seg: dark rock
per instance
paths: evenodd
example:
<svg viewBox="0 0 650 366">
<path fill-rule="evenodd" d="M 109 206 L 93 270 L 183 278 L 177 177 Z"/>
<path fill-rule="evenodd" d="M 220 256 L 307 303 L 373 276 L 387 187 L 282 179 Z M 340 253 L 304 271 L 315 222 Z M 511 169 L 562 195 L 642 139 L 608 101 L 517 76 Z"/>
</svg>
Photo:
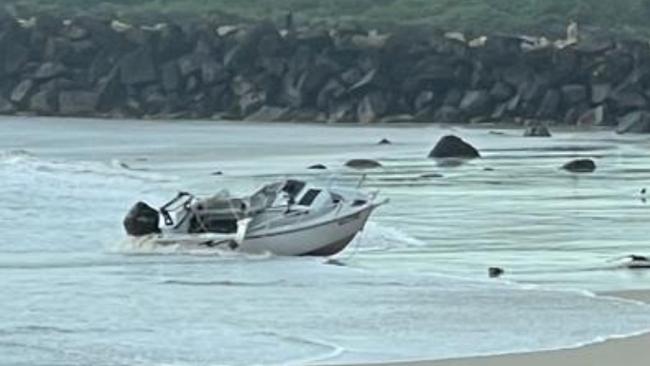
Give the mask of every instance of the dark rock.
<svg viewBox="0 0 650 366">
<path fill-rule="evenodd" d="M 492 88 L 489 93 L 493 100 L 497 102 L 504 102 L 510 99 L 514 94 L 514 90 L 507 84 L 503 82 L 496 82 Z"/>
<path fill-rule="evenodd" d="M 13 103 L 19 104 L 23 103 L 28 95 L 32 92 L 34 86 L 34 82 L 30 79 L 25 79 L 16 86 L 13 90 L 11 94 L 10 99 Z"/>
<path fill-rule="evenodd" d="M 493 106 L 493 102 L 488 92 L 484 90 L 474 90 L 472 91 L 468 91 L 463 98 L 460 104 L 460 111 L 468 117 L 485 116 L 489 116 L 492 112 Z"/>
<path fill-rule="evenodd" d="M 123 88 L 119 81 L 119 73 L 117 68 L 114 68 L 113 70 L 99 80 L 95 89 L 99 93 L 99 98 L 97 108 L 100 111 L 109 111 L 125 102 L 126 98 Z"/>
<path fill-rule="evenodd" d="M 488 270 L 488 274 L 490 278 L 497 278 L 502 276 L 505 272 L 505 270 L 501 268 L 497 267 L 490 267 Z"/>
<path fill-rule="evenodd" d="M 543 78 L 538 76 L 527 81 L 520 85 L 518 94 L 520 95 L 522 100 L 526 102 L 533 102 L 537 101 L 543 97 L 546 93 L 548 89 L 548 81 L 544 80 Z"/>
<path fill-rule="evenodd" d="M 559 108 L 561 100 L 561 94 L 556 90 L 552 89 L 547 91 L 537 111 L 536 116 L 537 118 L 548 119 L 553 118 L 557 115 Z"/>
<path fill-rule="evenodd" d="M 632 110 L 643 109 L 648 105 L 646 98 L 639 92 L 633 91 L 619 91 L 612 94 L 609 99 L 618 110 L 625 112 Z"/>
<path fill-rule="evenodd" d="M 308 169 L 313 170 L 325 170 L 328 168 L 325 165 L 321 164 L 314 164 L 316 165 L 309 166 Z"/>
<path fill-rule="evenodd" d="M 0 97 L 0 114 L 7 115 L 7 114 L 11 114 L 15 112 L 15 107 L 12 103 L 1 96 Z"/>
<path fill-rule="evenodd" d="M 193 74 L 197 74 L 201 71 L 202 61 L 203 56 L 195 54 L 191 54 L 181 57 L 178 61 L 178 65 L 180 72 L 183 77 L 187 77 Z"/>
<path fill-rule="evenodd" d="M 650 112 L 644 111 L 636 111 L 627 114 L 620 118 L 616 132 L 620 134 L 629 133 L 646 133 L 650 132 Z"/>
<path fill-rule="evenodd" d="M 49 37 L 46 42 L 43 57 L 44 60 L 52 62 L 61 61 L 68 58 L 72 52 L 72 42 L 66 38 L 56 37 Z"/>
<path fill-rule="evenodd" d="M 252 91 L 241 96 L 239 103 L 240 111 L 242 116 L 244 117 L 248 116 L 257 111 L 263 106 L 266 100 L 266 95 L 264 92 Z"/>
<path fill-rule="evenodd" d="M 159 86 L 155 85 L 143 89 L 141 94 L 141 98 L 145 112 L 150 115 L 155 115 L 161 113 L 167 108 L 168 100 L 160 89 Z M 200 113 L 201 107 L 194 107 L 195 112 Z"/>
<path fill-rule="evenodd" d="M 601 126 L 605 124 L 605 107 L 602 105 L 597 107 L 590 109 L 579 117 L 577 121 L 577 125 L 582 126 Z"/>
<path fill-rule="evenodd" d="M 341 266 L 346 266 L 346 264 L 340 260 L 333 258 L 327 258 L 329 259 L 325 260 L 324 264 L 328 265 Z"/>
<path fill-rule="evenodd" d="M 600 104 L 604 102 L 608 98 L 610 94 L 612 89 L 610 84 L 596 84 L 592 85 L 592 103 L 596 104 Z"/>
<path fill-rule="evenodd" d="M 565 105 L 572 106 L 581 103 L 587 99 L 587 89 L 582 85 L 567 85 L 562 87 L 562 98 L 565 104 Z"/>
<path fill-rule="evenodd" d="M 201 79 L 204 85 L 212 85 L 219 82 L 224 81 L 226 77 L 225 71 L 221 65 L 216 62 L 212 61 L 206 61 L 201 64 Z"/>
<path fill-rule="evenodd" d="M 4 46 L 4 50 L 0 50 L 4 59 L 4 70 L 0 69 L 0 75 L 4 74 L 11 75 L 16 73 L 21 70 L 29 58 L 29 50 L 15 40 L 8 40 L 8 43 Z M 0 65 L 2 65 L 1 61 Z"/>
<path fill-rule="evenodd" d="M 453 135 L 448 135 L 440 139 L 434 148 L 429 154 L 429 158 L 461 158 L 465 159 L 480 158 L 480 154 L 477 149 L 472 146 L 458 137 Z"/>
<path fill-rule="evenodd" d="M 382 167 L 382 165 L 378 162 L 374 160 L 368 159 L 353 159 L 346 162 L 345 166 L 356 169 L 373 169 Z"/>
<path fill-rule="evenodd" d="M 392 144 L 392 143 L 389 139 L 385 138 L 384 138 L 378 142 L 378 145 L 388 145 Z"/>
<path fill-rule="evenodd" d="M 285 107 L 262 106 L 259 110 L 249 115 L 245 119 L 246 121 L 267 122 L 286 121 L 288 120 L 290 109 Z"/>
<path fill-rule="evenodd" d="M 386 100 L 381 92 L 375 92 L 367 95 L 362 98 L 358 105 L 357 110 L 357 114 L 359 122 L 364 123 L 369 123 L 377 121 L 387 110 Z"/>
<path fill-rule="evenodd" d="M 29 105 L 29 109 L 40 114 L 46 115 L 50 115 L 55 112 L 57 107 L 56 94 L 53 92 L 47 90 L 43 90 L 33 95 L 30 100 Z"/>
<path fill-rule="evenodd" d="M 73 91 L 62 91 L 59 95 L 59 99 L 58 103 L 59 107 L 59 112 L 63 115 L 77 116 L 86 115 L 91 115 L 97 111 L 96 110 L 99 98 L 99 93 L 90 91 L 75 90 Z"/>
<path fill-rule="evenodd" d="M 54 78 L 62 75 L 66 72 L 66 68 L 62 64 L 50 62 L 45 62 L 47 63 L 42 64 L 35 73 L 33 78 L 40 81 Z"/>
<path fill-rule="evenodd" d="M 119 66 L 121 82 L 126 85 L 134 85 L 154 82 L 158 80 L 157 72 L 151 55 L 151 51 L 146 47 L 142 47 L 124 56 L 120 61 Z"/>
<path fill-rule="evenodd" d="M 223 172 L 221 171 L 216 171 L 210 174 L 213 176 L 219 176 L 223 175 Z"/>
<path fill-rule="evenodd" d="M 414 101 L 414 111 L 419 112 L 429 107 L 433 104 L 435 96 L 434 92 L 429 90 L 425 90 L 425 91 L 420 92 Z"/>
<path fill-rule="evenodd" d="M 569 162 L 563 165 L 562 169 L 572 172 L 577 173 L 590 173 L 596 171 L 596 165 L 594 161 L 590 159 L 578 159 Z"/>
<path fill-rule="evenodd" d="M 506 112 L 513 113 L 517 112 L 521 104 L 522 98 L 520 94 L 517 94 L 514 96 L 508 101 L 506 103 L 504 106 L 505 110 L 503 113 L 505 114 Z"/>
<path fill-rule="evenodd" d="M 370 71 L 362 78 L 362 79 L 353 85 L 347 91 L 351 93 L 356 92 L 362 92 L 373 85 L 375 85 L 374 84 L 376 80 L 377 71 L 378 70 L 374 69 Z"/>
<path fill-rule="evenodd" d="M 182 80 L 180 74 L 177 63 L 173 60 L 162 65 L 161 70 L 161 82 L 163 87 L 165 91 L 170 92 L 176 91 L 180 89 Z"/>
<path fill-rule="evenodd" d="M 85 39 L 89 36 L 88 30 L 78 25 L 79 24 L 72 23 L 72 24 L 65 26 L 61 33 L 65 37 L 71 40 L 77 41 Z"/>
<path fill-rule="evenodd" d="M 450 106 L 443 106 L 437 110 L 434 115 L 433 121 L 437 123 L 457 123 L 462 120 L 461 113 L 457 108 Z"/>
<path fill-rule="evenodd" d="M 427 179 L 439 178 L 443 178 L 444 177 L 442 174 L 436 173 L 426 173 L 421 175 L 420 174 L 420 178 Z"/>
<path fill-rule="evenodd" d="M 449 90 L 445 96 L 443 103 L 444 106 L 448 106 L 456 108 L 458 107 L 463 99 L 464 95 L 462 91 L 460 89 L 454 88 L 450 90 Z"/>
<path fill-rule="evenodd" d="M 317 96 L 316 105 L 319 109 L 323 110 L 327 110 L 331 101 L 334 99 L 337 99 L 344 95 L 346 91 L 345 87 L 336 79 L 331 79 L 333 80 L 328 81 L 322 89 Z"/>
<path fill-rule="evenodd" d="M 524 137 L 551 137 L 551 134 L 548 128 L 544 125 L 540 123 L 532 123 L 530 124 L 529 124 L 524 132 Z"/>
<path fill-rule="evenodd" d="M 328 108 L 328 122 L 355 122 L 357 117 L 356 114 L 356 106 L 354 102 L 355 101 L 346 100 L 339 102 L 332 105 Z"/>
</svg>

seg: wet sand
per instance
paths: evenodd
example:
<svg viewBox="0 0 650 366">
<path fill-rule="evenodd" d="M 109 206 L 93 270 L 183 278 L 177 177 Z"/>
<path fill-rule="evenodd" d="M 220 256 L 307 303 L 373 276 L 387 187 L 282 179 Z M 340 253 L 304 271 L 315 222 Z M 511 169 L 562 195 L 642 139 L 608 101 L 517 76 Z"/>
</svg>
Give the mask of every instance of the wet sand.
<svg viewBox="0 0 650 366">
<path fill-rule="evenodd" d="M 550 365 L 557 366 L 608 366 L 631 365 L 646 365 L 650 359 L 650 334 L 640 335 L 640 336 L 611 340 L 574 349 L 551 351 L 546 351 L 496 356 L 465 358 L 449 360 L 391 363 L 384 363 L 380 366 L 523 366 L 546 366 Z M 645 291 L 627 291 L 603 294 L 607 296 L 613 296 L 650 303 L 650 290 Z"/>
</svg>

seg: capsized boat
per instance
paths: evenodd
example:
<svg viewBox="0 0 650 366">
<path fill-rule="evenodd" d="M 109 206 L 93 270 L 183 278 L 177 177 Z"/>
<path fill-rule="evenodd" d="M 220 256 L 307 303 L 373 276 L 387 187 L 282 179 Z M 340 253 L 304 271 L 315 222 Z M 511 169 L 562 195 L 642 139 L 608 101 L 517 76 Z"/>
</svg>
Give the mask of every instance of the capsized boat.
<svg viewBox="0 0 650 366">
<path fill-rule="evenodd" d="M 205 247 L 216 247 L 249 253 L 269 253 L 285 256 L 330 256 L 341 252 L 363 228 L 374 209 L 388 202 L 388 199 L 378 200 L 378 192 L 365 192 L 359 188 L 351 189 L 318 186 L 301 180 L 289 179 L 264 185 L 250 196 L 233 197 L 225 190 L 211 197 L 200 198 L 186 192 L 181 192 L 173 199 L 157 210 L 142 202 L 137 202 L 124 219 L 124 228 L 130 237 L 143 238 L 157 245 L 181 245 Z"/>
</svg>

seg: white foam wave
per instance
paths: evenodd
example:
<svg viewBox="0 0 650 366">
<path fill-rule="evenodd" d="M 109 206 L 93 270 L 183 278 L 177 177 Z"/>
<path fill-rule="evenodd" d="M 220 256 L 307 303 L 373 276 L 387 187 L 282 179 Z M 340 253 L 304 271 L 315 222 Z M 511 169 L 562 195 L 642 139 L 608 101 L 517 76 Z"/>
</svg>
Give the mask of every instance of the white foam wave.
<svg viewBox="0 0 650 366">
<path fill-rule="evenodd" d="M 150 172 L 145 169 L 133 169 L 118 159 L 113 159 L 109 162 L 93 161 L 73 161 L 44 159 L 37 156 L 26 150 L 11 150 L 7 151 L 0 151 L 0 169 L 10 169 L 11 173 L 24 172 L 24 173 L 35 172 L 46 174 L 94 175 L 101 177 L 118 177 L 139 180 L 159 182 L 166 182 L 178 180 L 176 178 Z"/>
<path fill-rule="evenodd" d="M 155 236 L 145 236 L 140 238 L 126 237 L 119 241 L 111 243 L 106 243 L 105 248 L 106 252 L 113 254 L 136 255 L 180 255 L 203 256 L 212 256 L 228 259 L 264 260 L 273 257 L 272 253 L 253 254 L 244 253 L 227 249 L 222 247 L 208 247 L 200 245 L 179 244 L 161 245 L 156 242 Z"/>
<path fill-rule="evenodd" d="M 353 250 L 357 250 L 361 252 L 386 251 L 391 249 L 419 247 L 425 247 L 427 243 L 410 235 L 403 231 L 393 227 L 389 227 L 372 221 L 367 223 L 365 229 L 357 237 L 351 245 Z"/>
</svg>

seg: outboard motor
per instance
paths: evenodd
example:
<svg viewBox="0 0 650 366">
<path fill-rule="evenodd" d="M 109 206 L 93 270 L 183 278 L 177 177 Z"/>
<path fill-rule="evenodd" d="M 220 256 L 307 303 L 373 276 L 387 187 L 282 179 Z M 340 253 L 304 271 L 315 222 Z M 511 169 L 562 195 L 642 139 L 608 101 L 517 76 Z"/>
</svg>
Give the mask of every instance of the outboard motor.
<svg viewBox="0 0 650 366">
<path fill-rule="evenodd" d="M 134 205 L 124 219 L 123 222 L 124 227 L 127 233 L 132 236 L 142 236 L 155 233 L 160 233 L 159 224 L 159 212 L 145 203 L 140 201 Z"/>
</svg>

